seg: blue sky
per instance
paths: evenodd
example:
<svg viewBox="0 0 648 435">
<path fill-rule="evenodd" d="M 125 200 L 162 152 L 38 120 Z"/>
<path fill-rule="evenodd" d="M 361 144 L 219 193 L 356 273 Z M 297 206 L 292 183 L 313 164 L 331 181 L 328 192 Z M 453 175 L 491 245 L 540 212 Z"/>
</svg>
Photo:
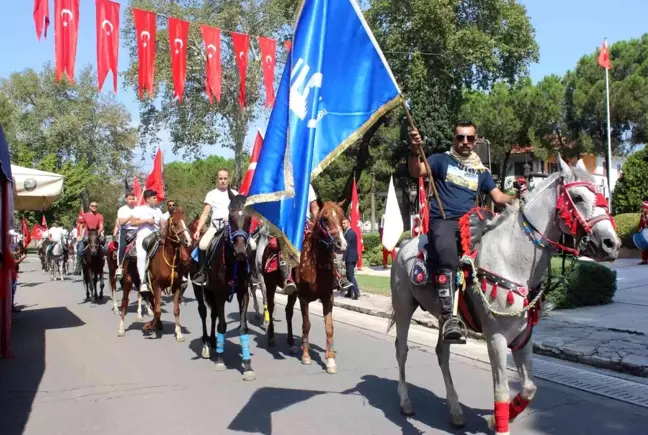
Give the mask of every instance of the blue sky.
<svg viewBox="0 0 648 435">
<path fill-rule="evenodd" d="M 603 38 L 607 36 L 610 43 L 640 36 L 646 29 L 645 21 L 648 14 L 648 0 L 618 0 L 613 3 L 601 0 L 520 0 L 526 6 L 536 33 L 536 38 L 540 47 L 540 62 L 531 66 L 531 77 L 536 81 L 549 74 L 561 74 L 574 67 L 578 59 L 585 53 L 593 52 L 601 43 Z M 39 42 L 36 37 L 32 16 L 33 0 L 13 0 L 2 3 L 3 24 L 0 28 L 0 40 L 11 41 L 3 47 L 0 65 L 0 77 L 7 77 L 10 73 L 28 68 L 38 69 L 47 61 L 54 61 L 53 23 L 49 26 L 48 38 Z M 93 0 L 81 0 L 80 33 L 76 64 L 77 70 L 88 63 L 96 64 L 95 8 Z M 134 125 L 139 122 L 138 107 L 136 97 L 132 90 L 124 88 L 120 78 L 118 94 L 120 100 L 131 113 Z M 234 152 L 218 147 L 205 148 L 205 154 L 217 154 L 231 157 Z M 181 159 L 170 152 L 171 147 L 168 142 L 162 144 L 166 162 Z M 264 122 L 259 122 L 246 138 L 247 145 L 251 146 L 256 128 L 265 129 Z M 122 48 L 120 52 L 120 70 L 124 70 L 128 62 L 126 50 Z M 150 167 L 151 157 L 140 155 L 141 168 L 145 170 Z M 111 77 L 107 78 L 103 92 L 111 92 Z M 50 12 L 53 17 L 54 1 L 50 0 Z M 121 0 L 123 15 L 128 2 Z"/>
</svg>

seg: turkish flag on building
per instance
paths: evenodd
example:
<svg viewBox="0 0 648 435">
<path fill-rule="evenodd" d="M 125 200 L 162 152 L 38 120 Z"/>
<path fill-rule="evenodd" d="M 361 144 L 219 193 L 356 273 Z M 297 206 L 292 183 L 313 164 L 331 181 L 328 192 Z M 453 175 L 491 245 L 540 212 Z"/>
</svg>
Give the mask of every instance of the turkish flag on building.
<svg viewBox="0 0 648 435">
<path fill-rule="evenodd" d="M 246 73 L 248 64 L 248 56 L 250 39 L 249 35 L 232 32 L 233 50 L 236 57 L 236 62 L 238 67 L 240 80 L 239 93 L 239 103 L 241 110 L 246 107 L 245 96 Z"/>
<path fill-rule="evenodd" d="M 200 27 L 206 51 L 206 91 L 212 104 L 214 96 L 219 103 L 221 99 L 221 46 L 220 41 L 221 37 L 221 33 L 220 29 L 203 25 Z"/>
<path fill-rule="evenodd" d="M 189 22 L 170 17 L 168 19 L 168 30 L 170 47 L 172 71 L 175 95 L 181 102 L 184 93 L 186 77 L 186 61 L 189 26 Z"/>
<path fill-rule="evenodd" d="M 23 247 L 27 247 L 31 241 L 31 235 L 28 226 L 27 222 L 24 216 L 23 215 L 22 222 L 23 243 Z"/>
<path fill-rule="evenodd" d="M 286 51 L 289 52 L 291 51 L 292 43 L 292 41 L 290 40 L 285 40 L 283 44 Z"/>
<path fill-rule="evenodd" d="M 259 43 L 265 88 L 266 92 L 266 107 L 272 107 L 275 101 L 274 82 L 274 76 L 276 60 L 276 40 L 264 37 L 259 37 Z"/>
<path fill-rule="evenodd" d="M 136 198 L 136 205 L 142 205 L 143 203 L 143 190 L 139 180 L 138 177 L 134 177 L 133 184 L 133 194 Z"/>
<path fill-rule="evenodd" d="M 50 23 L 49 14 L 49 0 L 34 0 L 33 16 L 35 24 L 37 37 L 40 42 L 41 36 L 47 37 L 47 30 Z"/>
<path fill-rule="evenodd" d="M 114 92 L 117 93 L 118 62 L 119 34 L 120 4 L 109 0 L 97 0 L 96 5 L 97 49 L 97 62 L 98 84 L 100 92 L 102 88 L 109 71 L 113 72 L 113 84 Z"/>
<path fill-rule="evenodd" d="M 56 81 L 60 80 L 65 71 L 71 83 L 74 83 L 74 75 L 77 47 L 79 20 L 79 0 L 55 0 L 55 35 Z"/>
<path fill-rule="evenodd" d="M 157 197 L 160 202 L 166 200 L 165 195 L 163 177 L 163 157 L 162 152 L 159 147 L 155 156 L 153 164 L 153 168 L 151 172 L 148 176 L 146 180 L 145 187 L 147 189 L 154 189 L 157 193 Z"/>
<path fill-rule="evenodd" d="M 263 138 L 259 130 L 257 133 L 250 160 L 247 171 L 242 182 L 238 191 L 241 195 L 247 195 L 249 189 L 251 185 L 263 143 Z"/>
<path fill-rule="evenodd" d="M 429 208 L 427 198 L 427 194 L 424 182 L 422 177 L 419 177 L 419 214 L 421 221 L 421 233 L 427 235 L 429 228 Z"/>
<path fill-rule="evenodd" d="M 607 39 L 604 39 L 604 40 L 601 47 L 598 59 L 598 62 L 600 66 L 606 69 L 611 69 L 610 53 L 607 44 Z"/>
<path fill-rule="evenodd" d="M 139 94 L 142 99 L 144 87 L 148 90 L 149 96 L 153 97 L 154 76 L 155 62 L 156 30 L 156 13 L 133 8 L 134 17 L 138 48 L 138 58 Z"/>
<path fill-rule="evenodd" d="M 351 209 L 350 217 L 350 221 L 351 229 L 355 232 L 357 239 L 357 253 L 358 257 L 357 268 L 362 268 L 362 253 L 364 249 L 363 245 L 362 236 L 362 232 L 360 219 L 359 202 L 356 181 L 354 177 L 352 188 Z"/>
</svg>

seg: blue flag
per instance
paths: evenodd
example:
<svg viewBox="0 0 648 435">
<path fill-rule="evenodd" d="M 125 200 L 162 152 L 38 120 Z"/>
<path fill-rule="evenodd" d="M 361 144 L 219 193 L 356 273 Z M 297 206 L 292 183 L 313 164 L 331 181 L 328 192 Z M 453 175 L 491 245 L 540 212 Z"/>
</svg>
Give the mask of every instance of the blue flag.
<svg viewBox="0 0 648 435">
<path fill-rule="evenodd" d="M 386 112 L 403 101 L 396 81 L 355 0 L 305 0 L 299 11 L 291 50 L 284 70 L 247 200 L 247 210 L 261 219 L 280 240 L 289 264 L 298 263 L 303 240 L 310 182 L 350 145 L 359 139 L 369 127 Z"/>
</svg>

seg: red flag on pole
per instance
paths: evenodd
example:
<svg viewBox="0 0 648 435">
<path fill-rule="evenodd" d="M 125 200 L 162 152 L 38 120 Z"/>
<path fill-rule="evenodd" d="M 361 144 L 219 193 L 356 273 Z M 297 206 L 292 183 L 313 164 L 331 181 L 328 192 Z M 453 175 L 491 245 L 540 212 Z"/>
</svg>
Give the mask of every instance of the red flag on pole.
<svg viewBox="0 0 648 435">
<path fill-rule="evenodd" d="M 248 64 L 248 57 L 250 37 L 249 35 L 232 32 L 233 50 L 236 55 L 236 62 L 238 67 L 240 83 L 239 90 L 239 103 L 241 110 L 246 107 L 245 96 L 245 92 L 246 72 Z"/>
<path fill-rule="evenodd" d="M 220 29 L 203 25 L 200 27 L 206 51 L 206 89 L 211 104 L 214 96 L 219 103 L 221 100 L 221 46 L 220 41 L 221 33 Z"/>
<path fill-rule="evenodd" d="M 98 84 L 100 92 L 102 88 L 109 71 L 113 72 L 113 84 L 114 92 L 117 93 L 118 60 L 120 4 L 109 0 L 97 0 L 96 7 L 97 47 L 97 62 Z"/>
<path fill-rule="evenodd" d="M 47 30 L 50 23 L 49 14 L 49 0 L 34 0 L 33 16 L 35 24 L 37 37 L 40 42 L 41 36 L 47 37 Z"/>
<path fill-rule="evenodd" d="M 22 222 L 23 246 L 27 247 L 31 241 L 31 235 L 28 226 L 27 222 L 24 216 L 23 215 Z"/>
<path fill-rule="evenodd" d="M 77 47 L 79 20 L 79 0 L 55 0 L 55 40 L 56 74 L 56 81 L 60 80 L 65 71 L 71 83 L 74 83 L 74 75 Z"/>
<path fill-rule="evenodd" d="M 184 94 L 186 76 L 186 61 L 189 26 L 189 22 L 170 17 L 168 19 L 168 26 L 171 60 L 175 95 L 181 102 Z"/>
<path fill-rule="evenodd" d="M 163 201 L 166 199 L 164 190 L 163 173 L 163 157 L 162 152 L 159 147 L 155 156 L 153 164 L 153 168 L 147 178 L 145 185 L 145 189 L 154 189 L 157 193 L 157 197 L 159 201 Z"/>
<path fill-rule="evenodd" d="M 606 69 L 611 69 L 610 53 L 607 44 L 607 39 L 604 39 L 600 51 L 598 58 L 598 62 L 600 66 Z"/>
<path fill-rule="evenodd" d="M 427 199 L 427 194 L 424 182 L 422 177 L 419 177 L 419 214 L 421 221 L 421 234 L 427 235 L 429 228 L 429 209 Z"/>
<path fill-rule="evenodd" d="M 136 205 L 142 205 L 143 203 L 143 190 L 139 180 L 138 177 L 134 177 L 133 184 L 133 190 L 132 188 L 133 193 L 136 198 Z"/>
<path fill-rule="evenodd" d="M 264 37 L 259 37 L 259 44 L 261 56 L 263 75 L 266 94 L 266 107 L 273 107 L 275 100 L 274 85 L 274 81 L 276 58 L 276 40 Z"/>
<path fill-rule="evenodd" d="M 354 177 L 352 188 L 351 209 L 351 214 L 350 219 L 351 229 L 356 233 L 357 241 L 357 250 L 358 258 L 357 267 L 362 269 L 362 253 L 364 249 L 363 247 L 362 234 L 360 219 L 359 203 L 357 189 L 357 185 Z"/>
<path fill-rule="evenodd" d="M 255 171 L 263 143 L 263 138 L 259 130 L 257 133 L 250 160 L 247 171 L 239 189 L 239 193 L 243 195 L 247 195 L 249 189 L 254 176 Z"/>
<path fill-rule="evenodd" d="M 81 235 L 81 224 L 83 221 L 83 207 L 80 207 L 80 210 L 78 215 L 76 228 L 77 230 L 77 237 L 80 237 Z"/>
<path fill-rule="evenodd" d="M 144 87 L 148 90 L 149 96 L 153 96 L 155 60 L 156 30 L 156 13 L 133 8 L 138 47 L 138 58 L 139 94 L 142 99 Z"/>
<path fill-rule="evenodd" d="M 47 221 L 46 222 L 46 217 L 43 215 L 42 217 L 41 226 L 46 229 L 48 228 Z"/>
</svg>

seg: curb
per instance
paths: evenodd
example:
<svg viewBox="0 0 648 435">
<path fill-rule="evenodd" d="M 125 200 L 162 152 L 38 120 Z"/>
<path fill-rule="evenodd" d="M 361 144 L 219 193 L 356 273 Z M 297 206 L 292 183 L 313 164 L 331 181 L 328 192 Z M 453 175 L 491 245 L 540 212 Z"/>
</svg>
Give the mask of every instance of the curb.
<svg viewBox="0 0 648 435">
<path fill-rule="evenodd" d="M 544 346 L 540 343 L 533 342 L 533 352 L 539 355 L 552 357 L 558 359 L 582 364 L 598 368 L 601 368 L 640 377 L 648 377 L 648 367 L 642 365 L 638 365 L 622 361 L 617 362 L 595 355 L 584 355 L 553 347 Z M 389 314 L 382 310 L 356 306 L 345 302 L 334 299 L 333 305 L 342 309 L 381 318 L 389 319 Z M 411 323 L 432 329 L 438 330 L 438 326 L 437 321 L 413 317 Z M 484 335 L 468 330 L 468 338 L 484 342 Z"/>
</svg>

